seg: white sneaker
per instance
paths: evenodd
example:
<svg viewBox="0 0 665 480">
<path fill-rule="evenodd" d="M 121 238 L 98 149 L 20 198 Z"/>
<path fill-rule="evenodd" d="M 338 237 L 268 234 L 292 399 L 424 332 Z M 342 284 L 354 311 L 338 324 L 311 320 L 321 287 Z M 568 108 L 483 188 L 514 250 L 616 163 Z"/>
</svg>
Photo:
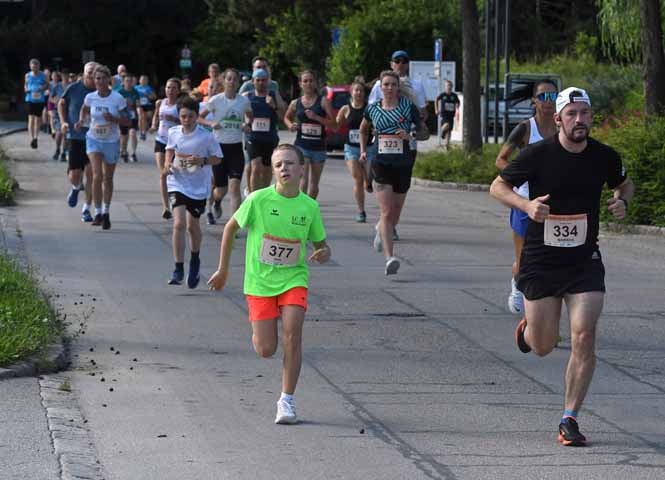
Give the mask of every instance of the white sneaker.
<svg viewBox="0 0 665 480">
<path fill-rule="evenodd" d="M 399 269 L 400 265 L 400 264 L 399 260 L 395 257 L 393 256 L 388 259 L 386 263 L 385 274 L 387 275 L 391 275 L 396 274 Z"/>
<path fill-rule="evenodd" d="M 378 229 L 378 223 L 375 227 L 376 232 L 375 235 L 373 242 L 373 247 L 377 252 L 381 252 L 382 250 L 382 243 L 380 233 Z"/>
<path fill-rule="evenodd" d="M 524 310 L 524 301 L 523 294 L 518 289 L 514 278 L 511 278 L 511 292 L 508 298 L 508 308 L 511 313 L 516 314 L 523 314 Z"/>
<path fill-rule="evenodd" d="M 290 403 L 287 401 L 281 399 L 277 401 L 277 412 L 275 420 L 275 424 L 285 424 L 289 425 L 297 423 L 297 419 L 296 414 L 295 407 L 294 403 Z"/>
</svg>

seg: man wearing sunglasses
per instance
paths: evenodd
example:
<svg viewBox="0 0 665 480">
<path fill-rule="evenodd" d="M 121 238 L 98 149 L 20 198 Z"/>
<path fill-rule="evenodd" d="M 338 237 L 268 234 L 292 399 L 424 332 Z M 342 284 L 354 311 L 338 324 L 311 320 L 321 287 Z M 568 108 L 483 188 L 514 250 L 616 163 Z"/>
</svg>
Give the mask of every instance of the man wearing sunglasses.
<svg viewBox="0 0 665 480">
<path fill-rule="evenodd" d="M 532 101 L 535 107 L 535 115 L 517 125 L 508 137 L 496 159 L 496 165 L 501 171 L 509 165 L 510 159 L 516 151 L 554 135 L 557 131 L 554 120 L 555 102 L 557 95 L 557 86 L 553 81 L 543 80 L 535 83 L 532 93 Z M 508 308 L 511 313 L 522 315 L 524 311 L 524 304 L 522 292 L 517 289 L 516 278 L 519 271 L 521 255 L 528 222 L 528 215 L 524 212 L 517 209 L 510 209 L 510 224 L 513 234 L 513 241 L 515 253 L 515 260 L 512 266 L 511 289 L 508 299 Z M 514 190 L 524 198 L 529 198 L 529 189 L 528 182 L 526 182 Z"/>
<path fill-rule="evenodd" d="M 563 301 L 567 306 L 571 336 L 571 351 L 565 375 L 564 410 L 559 426 L 558 441 L 566 446 L 583 446 L 588 441 L 579 430 L 577 416 L 589 387 L 595 366 L 595 350 L 596 328 L 603 307 L 605 287 L 605 273 L 598 242 L 601 195 L 605 185 L 614 192 L 605 207 L 615 219 L 623 219 L 635 188 L 627 176 L 619 154 L 611 148 L 589 137 L 593 116 L 589 96 L 583 89 L 571 87 L 559 93 L 556 99 L 554 120 L 559 130 L 557 134 L 525 149 L 497 176 L 490 189 L 490 194 L 504 205 L 527 212 L 529 219 L 517 285 L 525 298 L 525 314 L 515 330 L 516 343 L 521 352 L 545 356 L 556 346 Z M 529 180 L 529 198 L 524 198 L 513 191 L 513 187 L 521 185 Z"/>
</svg>

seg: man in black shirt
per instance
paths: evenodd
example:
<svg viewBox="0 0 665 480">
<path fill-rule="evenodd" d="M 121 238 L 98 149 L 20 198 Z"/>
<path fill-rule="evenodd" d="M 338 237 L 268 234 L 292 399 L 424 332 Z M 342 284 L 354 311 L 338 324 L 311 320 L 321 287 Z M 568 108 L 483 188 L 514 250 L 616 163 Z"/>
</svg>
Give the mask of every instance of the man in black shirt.
<svg viewBox="0 0 665 480">
<path fill-rule="evenodd" d="M 602 309 L 605 289 L 603 265 L 598 245 L 598 236 L 601 192 L 605 184 L 615 192 L 606 206 L 616 219 L 623 219 L 634 190 L 632 182 L 627 178 L 619 154 L 609 147 L 588 137 L 593 118 L 589 97 L 584 90 L 571 86 L 558 94 L 554 119 L 559 129 L 558 134 L 523 150 L 492 184 L 490 194 L 505 205 L 528 213 L 529 219 L 517 282 L 525 297 L 525 316 L 518 325 L 515 334 L 519 349 L 526 354 L 532 350 L 539 356 L 546 356 L 556 345 L 563 300 L 569 311 L 571 338 L 571 353 L 565 376 L 565 409 L 559 428 L 559 441 L 566 446 L 586 445 L 586 438 L 580 433 L 576 419 L 592 378 L 595 362 L 595 346 L 596 326 Z M 523 198 L 511 190 L 527 181 L 530 186 L 530 199 Z"/>
<path fill-rule="evenodd" d="M 458 96 L 452 91 L 452 82 L 449 80 L 445 80 L 445 90 L 436 98 L 435 105 L 435 112 L 439 119 L 442 131 L 441 132 L 442 137 L 445 141 L 446 150 L 450 148 L 450 139 L 454 123 L 455 117 L 458 111 L 460 103 Z"/>
</svg>

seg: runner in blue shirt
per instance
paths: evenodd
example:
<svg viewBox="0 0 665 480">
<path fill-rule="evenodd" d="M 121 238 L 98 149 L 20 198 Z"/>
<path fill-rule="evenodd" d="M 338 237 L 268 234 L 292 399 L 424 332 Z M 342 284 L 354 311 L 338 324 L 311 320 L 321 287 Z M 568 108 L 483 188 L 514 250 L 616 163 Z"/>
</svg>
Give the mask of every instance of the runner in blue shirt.
<svg viewBox="0 0 665 480">
<path fill-rule="evenodd" d="M 31 140 L 30 146 L 34 149 L 38 148 L 38 136 L 41 125 L 41 120 L 46 100 L 45 92 L 48 90 L 48 81 L 46 75 L 40 69 L 40 61 L 34 58 L 29 61 L 30 70 L 25 76 L 24 84 L 25 100 L 28 112 L 28 129 Z"/>
</svg>

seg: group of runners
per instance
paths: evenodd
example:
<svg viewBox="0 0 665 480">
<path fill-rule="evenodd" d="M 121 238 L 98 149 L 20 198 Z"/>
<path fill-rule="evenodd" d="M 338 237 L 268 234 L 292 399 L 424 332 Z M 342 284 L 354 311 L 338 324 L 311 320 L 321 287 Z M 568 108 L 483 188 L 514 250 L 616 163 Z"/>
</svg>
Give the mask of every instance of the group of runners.
<svg viewBox="0 0 665 480">
<path fill-rule="evenodd" d="M 56 105 L 62 132 L 69 140 L 69 205 L 75 207 L 86 177 L 83 219 L 109 230 L 114 169 L 121 152 L 122 129 L 154 132 L 163 219 L 173 219 L 172 243 L 175 268 L 168 283 L 196 288 L 200 281 L 201 215 L 213 223 L 222 216 L 221 200 L 229 192 L 231 211 L 221 240 L 219 266 L 207 282 L 211 290 L 223 290 L 228 280 L 233 245 L 240 229 L 247 229 L 244 285 L 254 348 L 261 357 L 272 357 L 278 346 L 278 319 L 282 321 L 283 366 L 282 393 L 277 403 L 276 423 L 297 423 L 294 395 L 302 361 L 302 328 L 307 307 L 308 261 L 327 262 L 331 256 L 317 199 L 326 158 L 325 129 L 346 123 L 350 129 L 343 153 L 353 180 L 358 222 L 366 222 L 365 192 L 375 192 L 380 211 L 372 246 L 385 255 L 385 274 L 396 274 L 401 264 L 394 251 L 400 217 L 411 182 L 411 174 L 417 153 L 417 142 L 427 114 L 423 84 L 408 77 L 409 53 L 399 49 L 390 57 L 390 68 L 382 72 L 368 95 L 362 80 L 353 81 L 350 100 L 336 115 L 320 91 L 316 74 L 306 69 L 298 76 L 302 94 L 286 106 L 265 57 L 253 58 L 251 79 L 241 85 L 239 71 L 211 63 L 206 80 L 186 95 L 179 78 L 169 78 L 164 87 L 165 97 L 156 101 L 153 89 L 143 88 L 143 97 L 125 94 L 134 86 L 122 64 L 113 79 L 108 68 L 94 63 L 86 64 L 81 79 L 63 91 Z M 508 310 L 521 316 L 514 337 L 521 352 L 545 356 L 557 345 L 563 301 L 567 305 L 571 328 L 571 353 L 565 376 L 564 410 L 559 427 L 559 442 L 576 447 L 587 443 L 576 422 L 595 366 L 595 334 L 604 299 L 604 269 L 598 244 L 601 191 L 606 184 L 614 193 L 605 206 L 618 220 L 624 217 L 634 189 L 615 150 L 588 137 L 592 122 L 591 99 L 583 89 L 571 87 L 559 92 L 556 83 L 541 80 L 533 86 L 534 117 L 517 126 L 507 139 L 496 161 L 500 171 L 489 194 L 511 209 L 510 220 L 515 248 Z M 26 97 L 29 107 L 31 140 L 36 146 L 35 117 L 47 83 L 33 62 L 26 78 Z M 449 135 L 459 103 L 449 84 L 437 101 L 444 134 Z M 294 145 L 279 144 L 278 122 L 297 134 Z M 187 236 L 191 258 L 186 278 L 184 264 Z M 244 174 L 249 194 L 242 200 L 240 182 Z M 308 242 L 313 244 L 313 253 L 307 254 Z"/>
</svg>

